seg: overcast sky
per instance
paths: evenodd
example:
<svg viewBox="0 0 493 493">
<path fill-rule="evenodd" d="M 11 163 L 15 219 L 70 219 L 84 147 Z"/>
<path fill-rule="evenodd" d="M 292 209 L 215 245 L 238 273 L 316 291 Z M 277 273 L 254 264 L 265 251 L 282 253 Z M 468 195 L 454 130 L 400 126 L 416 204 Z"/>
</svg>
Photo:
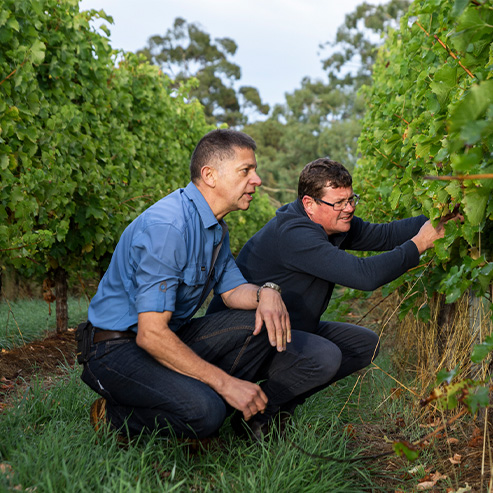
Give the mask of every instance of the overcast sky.
<svg viewBox="0 0 493 493">
<path fill-rule="evenodd" d="M 188 21 L 198 23 L 214 38 L 230 37 L 237 43 L 238 49 L 233 61 L 242 68 L 242 76 L 239 85 L 250 85 L 258 88 L 264 102 L 271 104 L 284 102 L 284 94 L 298 88 L 303 76 L 326 79 L 322 70 L 319 44 L 333 40 L 337 29 L 344 21 L 345 14 L 353 11 L 364 0 L 80 0 L 80 10 L 101 9 L 113 17 L 114 24 L 109 26 L 111 33 L 111 44 L 113 48 L 128 51 L 135 51 L 145 46 L 149 37 L 156 34 L 163 35 L 177 17 L 182 17 Z M 368 3 L 384 3 L 380 0 L 367 0 Z"/>
</svg>

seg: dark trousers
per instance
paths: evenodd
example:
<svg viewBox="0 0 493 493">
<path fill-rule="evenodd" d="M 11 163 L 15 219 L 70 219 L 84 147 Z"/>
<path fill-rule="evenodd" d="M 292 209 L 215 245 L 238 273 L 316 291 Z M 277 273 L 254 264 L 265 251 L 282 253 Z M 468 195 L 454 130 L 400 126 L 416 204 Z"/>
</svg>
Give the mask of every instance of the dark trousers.
<svg viewBox="0 0 493 493">
<path fill-rule="evenodd" d="M 326 382 L 299 393 L 291 399 L 286 401 L 280 406 L 280 410 L 292 414 L 297 406 L 303 403 L 307 398 L 324 389 L 333 383 L 346 377 L 361 369 L 366 367 L 377 357 L 379 350 L 379 336 L 372 331 L 364 327 L 342 322 L 320 322 L 316 333 L 310 333 L 294 330 L 292 347 L 288 351 L 292 352 L 295 360 L 304 344 L 298 341 L 308 339 L 309 343 L 307 350 L 317 350 L 320 358 L 332 362 L 333 371 L 332 375 Z"/>
<path fill-rule="evenodd" d="M 259 381 L 269 400 L 266 411 L 260 419 L 267 420 L 283 409 L 291 410 L 309 396 L 338 379 L 369 364 L 377 343 L 376 334 L 366 329 L 346 324 L 323 323 L 320 335 L 293 330 L 292 341 L 285 352 L 279 353 L 270 346 L 265 328 L 256 336 L 252 335 L 255 323 L 255 311 L 227 310 L 191 320 L 176 333 L 196 354 L 235 377 L 251 381 Z M 218 393 L 207 385 L 195 379 L 178 373 L 163 366 L 136 344 L 135 339 L 118 339 L 92 344 L 90 360 L 84 365 L 82 380 L 95 391 L 107 399 L 107 417 L 116 429 L 126 425 L 131 435 L 157 430 L 164 435 L 175 434 L 182 437 L 204 438 L 215 434 L 232 410 Z M 350 327 L 359 332 L 349 337 Z M 334 337 L 338 342 L 329 340 L 326 336 Z"/>
</svg>

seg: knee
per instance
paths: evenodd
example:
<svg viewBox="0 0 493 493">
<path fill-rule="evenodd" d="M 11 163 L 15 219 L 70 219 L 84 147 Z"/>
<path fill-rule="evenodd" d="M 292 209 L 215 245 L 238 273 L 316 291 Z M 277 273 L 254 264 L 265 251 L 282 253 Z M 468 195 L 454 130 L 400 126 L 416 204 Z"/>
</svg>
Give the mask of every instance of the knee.
<svg viewBox="0 0 493 493">
<path fill-rule="evenodd" d="M 205 438 L 215 434 L 223 424 L 227 414 L 226 406 L 223 400 L 217 395 L 199 398 L 193 398 L 188 408 L 186 415 L 182 415 L 182 434 L 190 438 Z"/>
<path fill-rule="evenodd" d="M 365 350 L 361 357 L 366 358 L 368 364 L 370 364 L 377 356 L 379 352 L 380 348 L 380 341 L 378 335 L 372 331 L 368 331 L 367 338 L 367 342 Z"/>
<path fill-rule="evenodd" d="M 321 343 L 311 350 L 307 357 L 310 363 L 313 374 L 311 380 L 317 385 L 322 385 L 331 380 L 338 371 L 341 365 L 342 359 L 342 352 L 337 346 L 327 341 L 320 341 Z"/>
</svg>

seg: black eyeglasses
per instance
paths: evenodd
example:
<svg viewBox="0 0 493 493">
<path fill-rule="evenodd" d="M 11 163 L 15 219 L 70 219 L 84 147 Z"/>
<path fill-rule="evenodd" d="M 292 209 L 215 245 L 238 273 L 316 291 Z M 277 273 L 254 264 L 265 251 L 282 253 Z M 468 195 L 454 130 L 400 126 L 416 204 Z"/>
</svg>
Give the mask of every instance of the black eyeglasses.
<svg viewBox="0 0 493 493">
<path fill-rule="evenodd" d="M 330 203 L 325 201 L 321 199 L 314 199 L 315 201 L 320 202 L 321 202 L 334 208 L 335 211 L 340 211 L 344 210 L 347 206 L 348 204 L 352 207 L 356 207 L 359 202 L 360 198 L 361 197 L 357 194 L 354 195 L 346 200 L 342 200 L 335 203 Z"/>
</svg>

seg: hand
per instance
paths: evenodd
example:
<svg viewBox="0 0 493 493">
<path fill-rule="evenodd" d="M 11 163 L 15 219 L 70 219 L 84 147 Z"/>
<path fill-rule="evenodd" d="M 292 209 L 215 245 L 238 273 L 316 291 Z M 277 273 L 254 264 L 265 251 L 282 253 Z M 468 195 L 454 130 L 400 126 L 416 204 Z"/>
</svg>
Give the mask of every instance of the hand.
<svg viewBox="0 0 493 493">
<path fill-rule="evenodd" d="M 451 220 L 464 222 L 464 217 L 458 212 L 458 206 L 456 206 L 452 212 L 441 218 L 437 226 L 433 227 L 430 220 L 424 223 L 417 235 L 411 239 L 416 245 L 420 254 L 433 247 L 436 240 L 445 236 L 445 224 Z"/>
<path fill-rule="evenodd" d="M 234 408 L 242 412 L 245 420 L 248 420 L 259 412 L 263 413 L 265 409 L 268 399 L 266 395 L 257 384 L 247 381 L 231 377 L 220 393 L 225 400 Z"/>
<path fill-rule="evenodd" d="M 285 351 L 287 343 L 291 342 L 291 326 L 288 312 L 280 294 L 273 289 L 266 287 L 260 291 L 259 303 L 256 312 L 256 318 L 255 329 L 252 335 L 257 335 L 261 330 L 264 322 L 267 330 L 270 344 L 275 347 L 276 345 L 279 352 Z"/>
<path fill-rule="evenodd" d="M 444 225 L 450 221 L 460 221 L 462 224 L 464 221 L 464 217 L 459 211 L 459 205 L 456 205 L 453 210 L 453 211 L 447 214 L 440 219 L 440 225 Z"/>
<path fill-rule="evenodd" d="M 454 207 L 453 211 L 447 214 L 440 219 L 440 224 L 445 224 L 451 220 L 457 221 L 458 220 L 462 223 L 464 222 L 464 218 L 462 214 L 460 214 L 459 209 L 459 204 L 458 204 Z"/>
</svg>

